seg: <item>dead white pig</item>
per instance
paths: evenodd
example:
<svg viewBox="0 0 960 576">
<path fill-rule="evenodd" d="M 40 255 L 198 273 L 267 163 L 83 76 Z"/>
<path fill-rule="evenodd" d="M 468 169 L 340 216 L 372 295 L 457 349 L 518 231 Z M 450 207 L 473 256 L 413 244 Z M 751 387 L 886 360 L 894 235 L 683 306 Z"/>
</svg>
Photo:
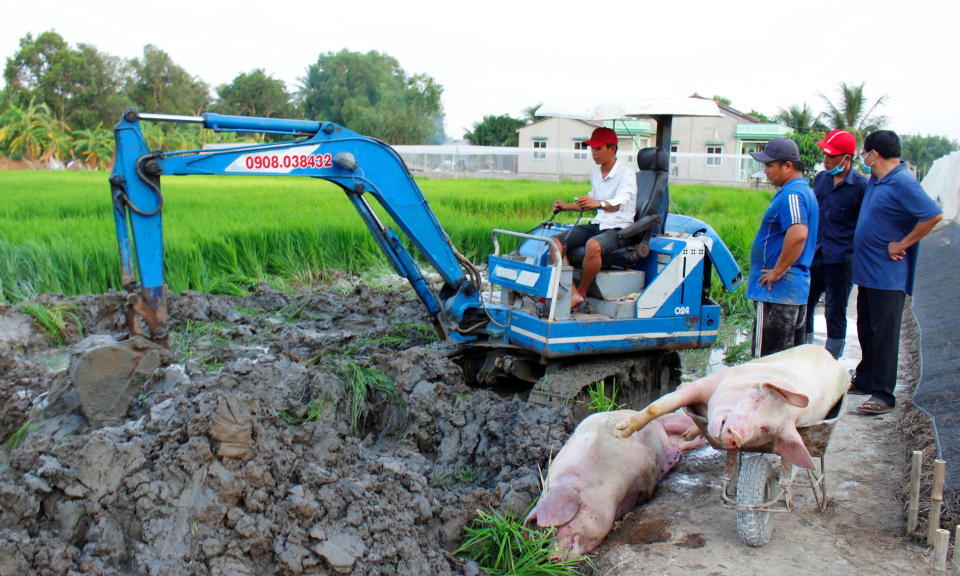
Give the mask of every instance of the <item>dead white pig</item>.
<svg viewBox="0 0 960 576">
<path fill-rule="evenodd" d="M 641 432 L 626 439 L 620 437 L 615 428 L 616 423 L 637 412 L 628 410 L 592 414 L 582 422 L 551 463 L 545 484 L 545 491 L 525 521 L 525 526 L 534 523 L 539 527 L 556 527 L 556 551 L 576 555 L 587 553 L 595 549 L 612 528 L 613 523 L 640 502 L 648 500 L 652 495 L 656 485 L 679 461 L 682 451 L 698 445 L 701 441 L 685 442 L 681 434 L 695 424 L 692 419 L 682 414 L 672 414 L 655 420 Z"/>
<path fill-rule="evenodd" d="M 710 435 L 720 440 L 727 449 L 756 446 L 775 438 L 775 451 L 795 465 L 810 469 L 814 469 L 814 463 L 796 428 L 822 420 L 850 386 L 849 372 L 822 347 L 805 345 L 754 360 L 685 385 L 658 400 L 617 425 L 625 437 L 641 429 L 660 415 L 672 412 L 683 406 L 690 406 L 708 418 Z"/>
</svg>

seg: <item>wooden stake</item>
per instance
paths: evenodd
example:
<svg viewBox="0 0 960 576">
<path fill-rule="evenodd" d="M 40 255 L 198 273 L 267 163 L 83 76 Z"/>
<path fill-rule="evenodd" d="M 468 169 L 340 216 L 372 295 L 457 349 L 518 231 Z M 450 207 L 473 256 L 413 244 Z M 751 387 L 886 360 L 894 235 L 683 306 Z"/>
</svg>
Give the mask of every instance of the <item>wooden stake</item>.
<svg viewBox="0 0 960 576">
<path fill-rule="evenodd" d="M 922 451 L 913 451 L 911 461 L 910 486 L 908 512 L 907 535 L 913 534 L 916 531 L 918 523 L 920 478 L 922 463 Z"/>
<path fill-rule="evenodd" d="M 935 537 L 933 571 L 933 574 L 939 576 L 947 576 L 947 554 L 949 546 L 950 534 L 949 530 L 938 529 Z"/>
<path fill-rule="evenodd" d="M 945 461 L 937 459 L 934 464 L 934 480 L 932 493 L 927 544 L 934 545 L 937 537 L 937 531 L 940 527 L 940 518 L 942 503 L 942 495 L 945 476 Z"/>
<path fill-rule="evenodd" d="M 958 548 L 957 543 L 960 538 L 960 525 L 958 525 L 956 531 L 956 535 L 954 541 L 954 555 L 951 563 L 952 565 L 951 576 L 960 576 L 960 553 L 958 553 Z"/>
</svg>

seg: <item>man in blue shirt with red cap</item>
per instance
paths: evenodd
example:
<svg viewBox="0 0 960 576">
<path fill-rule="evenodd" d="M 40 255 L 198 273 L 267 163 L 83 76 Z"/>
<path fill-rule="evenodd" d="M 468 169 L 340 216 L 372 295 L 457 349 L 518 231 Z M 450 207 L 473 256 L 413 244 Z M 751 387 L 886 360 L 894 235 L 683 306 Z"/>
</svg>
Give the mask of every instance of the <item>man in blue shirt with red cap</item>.
<svg viewBox="0 0 960 576">
<path fill-rule="evenodd" d="M 860 157 L 866 170 L 870 173 L 854 237 L 853 281 L 858 286 L 857 301 L 857 328 L 862 354 L 850 392 L 871 395 L 857 410 L 863 414 L 882 414 L 892 411 L 895 405 L 894 391 L 896 383 L 901 322 L 906 295 L 912 294 L 920 239 L 927 235 L 943 217 L 942 211 L 926 193 L 900 160 L 901 147 L 899 137 L 893 131 L 881 130 L 869 134 L 865 139 Z"/>
<path fill-rule="evenodd" d="M 838 360 L 843 354 L 847 327 L 846 309 L 853 283 L 852 274 L 854 251 L 854 233 L 868 178 L 852 168 L 853 159 L 856 154 L 856 138 L 849 132 L 842 130 L 832 130 L 824 140 L 816 143 L 825 153 L 824 168 L 815 178 L 813 188 L 819 207 L 819 227 L 816 240 L 816 250 L 810 270 L 810 289 L 806 312 L 806 343 L 812 344 L 814 340 L 814 310 L 821 296 L 825 292 L 825 317 L 827 325 L 826 349 Z"/>
<path fill-rule="evenodd" d="M 758 358 L 788 349 L 803 343 L 805 336 L 806 307 L 810 285 L 809 269 L 815 252 L 819 215 L 818 204 L 807 179 L 802 177 L 804 168 L 796 142 L 787 138 L 775 138 L 770 140 L 762 151 L 750 153 L 754 159 L 765 164 L 765 173 L 769 181 L 779 188 L 765 213 L 752 246 L 750 271 L 747 286 L 747 295 L 756 305 L 753 345 L 753 356 Z"/>
</svg>

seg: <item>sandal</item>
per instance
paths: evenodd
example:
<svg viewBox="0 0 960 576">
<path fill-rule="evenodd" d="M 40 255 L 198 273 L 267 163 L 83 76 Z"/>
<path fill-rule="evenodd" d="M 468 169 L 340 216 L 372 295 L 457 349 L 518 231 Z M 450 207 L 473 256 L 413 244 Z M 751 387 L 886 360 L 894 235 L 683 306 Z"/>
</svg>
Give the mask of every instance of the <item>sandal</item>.
<svg viewBox="0 0 960 576">
<path fill-rule="evenodd" d="M 867 415 L 879 415 L 888 413 L 894 410 L 896 406 L 891 406 L 881 400 L 871 397 L 870 399 L 859 406 L 856 410 L 857 413 Z"/>
</svg>

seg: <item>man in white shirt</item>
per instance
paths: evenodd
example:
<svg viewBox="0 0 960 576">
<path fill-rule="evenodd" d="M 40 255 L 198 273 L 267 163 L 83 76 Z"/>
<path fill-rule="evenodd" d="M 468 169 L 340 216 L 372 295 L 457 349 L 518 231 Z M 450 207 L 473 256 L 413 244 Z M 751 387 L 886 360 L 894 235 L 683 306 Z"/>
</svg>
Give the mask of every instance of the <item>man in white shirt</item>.
<svg viewBox="0 0 960 576">
<path fill-rule="evenodd" d="M 553 204 L 554 211 L 598 210 L 597 215 L 589 224 L 577 226 L 553 237 L 554 244 L 558 244 L 561 256 L 574 248 L 585 246 L 585 255 L 582 266 L 583 272 L 579 286 L 575 286 L 571 298 L 572 309 L 576 309 L 583 301 L 601 266 L 603 256 L 621 247 L 617 231 L 633 223 L 636 210 L 637 188 L 635 172 L 626 165 L 617 161 L 618 138 L 614 130 L 607 128 L 596 128 L 586 143 L 591 149 L 593 158 L 597 166 L 590 175 L 591 190 L 588 195 L 577 197 L 575 203 L 566 203 L 558 199 Z"/>
</svg>

